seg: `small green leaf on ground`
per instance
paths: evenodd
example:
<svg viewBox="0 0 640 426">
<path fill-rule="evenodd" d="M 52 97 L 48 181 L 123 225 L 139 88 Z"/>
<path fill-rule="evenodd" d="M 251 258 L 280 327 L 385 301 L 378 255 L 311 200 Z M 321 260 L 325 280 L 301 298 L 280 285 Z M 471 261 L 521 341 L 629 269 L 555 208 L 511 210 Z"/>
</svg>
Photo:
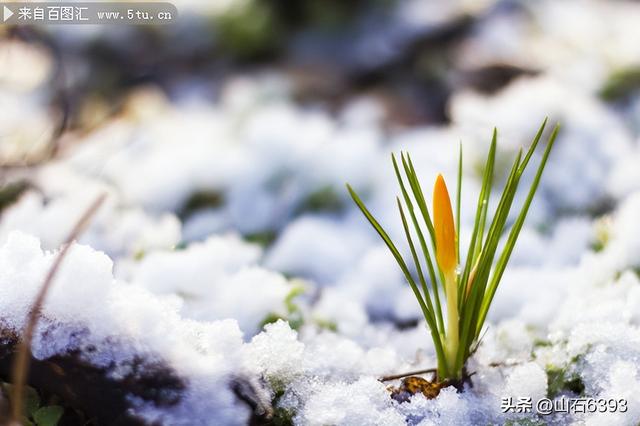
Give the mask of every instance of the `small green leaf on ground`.
<svg viewBox="0 0 640 426">
<path fill-rule="evenodd" d="M 24 408 L 23 412 L 26 417 L 31 417 L 40 406 L 40 398 L 36 390 L 32 387 L 26 386 L 24 389 Z M 13 386 L 9 383 L 2 383 L 2 388 L 3 392 L 11 398 Z"/>
<path fill-rule="evenodd" d="M 64 412 L 64 409 L 60 406 L 54 405 L 39 408 L 33 415 L 34 422 L 38 426 L 56 426 L 58 423 Z"/>
<path fill-rule="evenodd" d="M 630 95 L 634 92 L 640 90 L 640 67 L 629 67 L 615 72 L 611 75 L 600 90 L 599 96 L 606 101 L 615 101 Z"/>
<path fill-rule="evenodd" d="M 28 183 L 23 181 L 12 183 L 5 185 L 0 186 L 0 211 L 17 201 L 20 197 L 29 187 Z"/>
<path fill-rule="evenodd" d="M 220 207 L 224 202 L 224 194 L 217 191 L 199 191 L 194 193 L 193 193 L 185 203 L 180 212 L 180 216 L 184 218 L 188 217 L 192 214 L 200 210 Z"/>
<path fill-rule="evenodd" d="M 564 391 L 570 391 L 580 396 L 584 391 L 585 387 L 579 375 L 573 373 L 569 373 L 566 369 L 553 367 L 547 369 L 548 389 L 547 394 L 550 399 L 555 397 Z"/>
<path fill-rule="evenodd" d="M 276 239 L 277 235 L 275 231 L 262 231 L 264 232 L 259 232 L 245 235 L 245 240 L 251 243 L 257 244 L 263 247 L 267 247 L 273 243 Z"/>
<path fill-rule="evenodd" d="M 325 186 L 312 193 L 306 198 L 298 210 L 298 213 L 309 211 L 310 212 L 318 212 L 322 211 L 327 212 L 336 212 L 341 210 L 345 207 L 343 200 L 333 187 L 329 186 Z"/>
</svg>

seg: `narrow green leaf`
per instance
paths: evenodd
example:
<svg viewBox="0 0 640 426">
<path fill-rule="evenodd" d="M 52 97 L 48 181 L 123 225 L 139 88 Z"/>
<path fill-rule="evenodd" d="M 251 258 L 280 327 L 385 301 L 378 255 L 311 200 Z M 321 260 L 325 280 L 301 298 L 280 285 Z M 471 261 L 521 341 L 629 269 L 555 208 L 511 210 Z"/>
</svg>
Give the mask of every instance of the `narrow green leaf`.
<svg viewBox="0 0 640 426">
<path fill-rule="evenodd" d="M 463 285 L 467 283 L 470 273 L 475 261 L 473 257 L 478 240 L 482 241 L 483 235 L 479 233 L 480 225 L 482 218 L 482 214 L 483 206 L 488 204 L 488 199 L 493 179 L 493 171 L 494 167 L 497 141 L 497 131 L 494 129 L 493 135 L 485 167 L 480 194 L 479 193 L 476 215 L 470 241 L 464 268 L 461 281 Z"/>
<path fill-rule="evenodd" d="M 409 282 L 415 284 L 409 272 L 409 270 L 400 253 L 388 235 L 366 207 L 354 190 L 347 183 L 347 188 L 352 198 L 370 223 L 388 247 Z M 424 301 L 420 295 L 419 302 L 424 306 Z"/>
<path fill-rule="evenodd" d="M 437 328 L 431 320 L 432 317 L 418 288 L 410 273 L 410 272 L 400 253 L 388 235 L 366 207 L 355 191 L 347 184 L 347 188 L 352 198 L 361 211 L 385 243 L 398 263 L 418 302 L 425 318 L 429 326 L 438 359 L 438 364 L 439 374 L 447 375 L 447 368 L 439 333 Z"/>
<path fill-rule="evenodd" d="M 431 257 L 422 231 L 416 217 L 413 205 L 404 184 L 395 156 L 392 153 L 392 161 L 395 173 L 415 230 L 418 237 L 427 266 L 430 278 L 436 299 L 436 305 L 435 314 L 437 326 L 440 333 L 444 333 L 444 324 L 440 302 L 437 292 L 437 283 Z M 424 294 L 431 311 L 435 311 L 431 305 L 431 300 L 427 286 L 423 276 L 420 262 L 416 255 L 414 257 L 414 262 L 419 273 Z M 410 239 L 410 234 L 407 233 L 407 239 Z M 403 214 L 401 209 L 401 215 Z"/>
<path fill-rule="evenodd" d="M 413 240 L 410 233 L 405 213 L 399 198 L 397 198 L 397 203 L 406 237 L 416 268 L 421 285 L 424 293 L 424 296 L 428 310 L 428 318 L 426 318 L 430 326 L 437 329 L 435 321 L 434 313 L 430 295 L 426 285 L 426 282 L 419 261 Z"/>
<path fill-rule="evenodd" d="M 478 268 L 469 296 L 466 301 L 461 312 L 462 321 L 461 344 L 456 363 L 461 366 L 468 355 L 469 347 L 475 337 L 475 327 L 477 319 L 496 249 L 516 191 L 519 177 L 518 170 L 523 150 L 520 150 L 514 162 L 488 232 L 486 241 L 478 262 Z"/>
<path fill-rule="evenodd" d="M 429 212 L 422 189 L 419 183 L 418 177 L 409 154 L 407 153 L 405 162 L 405 157 L 403 157 L 403 167 L 405 168 L 405 172 L 409 178 L 410 184 L 416 198 L 416 200 L 432 240 L 432 244 L 435 251 L 435 234 L 432 221 Z"/>
<path fill-rule="evenodd" d="M 534 138 L 530 147 L 518 171 L 520 175 L 523 173 L 531 157 L 537 146 L 545 128 L 548 120 L 546 116 Z"/>
<path fill-rule="evenodd" d="M 505 269 L 527 215 L 530 206 L 537 190 L 541 177 L 560 127 L 556 125 L 550 137 L 547 145 L 526 199 L 516 221 L 512 227 L 506 244 L 497 263 L 481 308 L 476 335 L 479 334 L 484 323 L 487 313 Z"/>
<path fill-rule="evenodd" d="M 397 198 L 397 203 L 406 237 L 419 279 L 423 292 L 423 296 L 426 302 L 428 309 L 429 316 L 432 322 L 435 319 L 433 315 L 434 312 L 429 291 L 428 290 L 424 276 L 411 235 L 403 208 L 399 198 Z"/>
<path fill-rule="evenodd" d="M 442 359 L 446 366 L 446 364 L 443 345 L 433 312 L 433 306 L 430 297 L 417 255 L 410 233 L 407 221 L 399 198 L 397 198 L 397 203 L 406 237 L 409 245 L 412 256 L 414 260 L 425 295 L 428 309 L 424 313 L 425 318 L 429 326 L 435 348 L 437 353 L 442 355 Z M 420 294 L 415 282 L 411 281 L 409 282 L 417 298 Z M 448 371 L 448 367 L 444 367 L 444 371 Z"/>
<path fill-rule="evenodd" d="M 431 239 L 433 253 L 435 254 L 435 234 L 426 201 L 416 173 L 408 154 L 402 156 L 403 167 L 408 179 L 415 199 L 426 226 Z M 442 274 L 438 266 L 438 277 L 441 284 L 439 287 L 436 277 L 434 263 L 425 245 L 423 248 L 428 267 L 433 289 L 437 313 L 440 325 L 442 323 L 442 331 L 444 331 L 444 323 L 442 311 L 442 304 L 440 298 L 440 287 L 445 288 L 442 284 L 444 281 Z"/>
</svg>

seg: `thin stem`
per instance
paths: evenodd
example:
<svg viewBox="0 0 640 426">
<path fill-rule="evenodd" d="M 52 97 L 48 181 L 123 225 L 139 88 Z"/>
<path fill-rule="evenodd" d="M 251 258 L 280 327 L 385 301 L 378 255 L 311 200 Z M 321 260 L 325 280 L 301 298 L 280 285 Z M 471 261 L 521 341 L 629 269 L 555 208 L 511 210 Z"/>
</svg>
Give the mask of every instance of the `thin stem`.
<svg viewBox="0 0 640 426">
<path fill-rule="evenodd" d="M 448 370 L 457 378 L 458 374 L 455 364 L 459 345 L 459 319 L 458 302 L 457 275 L 455 270 L 450 270 L 445 275 L 445 285 L 447 289 L 447 321 L 446 344 L 445 351 L 447 358 Z"/>
<path fill-rule="evenodd" d="M 19 345 L 15 358 L 12 371 L 12 402 L 11 419 L 9 424 L 13 425 L 17 425 L 21 424 L 23 408 L 23 394 L 29 367 L 29 363 L 31 344 L 36 327 L 38 323 L 45 300 L 57 273 L 74 240 L 78 238 L 86 228 L 95 214 L 106 198 L 106 193 L 100 195 L 90 206 L 81 217 L 72 230 L 63 244 L 61 249 L 48 272 L 42 286 L 39 291 L 28 317 L 22 340 Z"/>
<path fill-rule="evenodd" d="M 437 373 L 438 368 L 428 368 L 430 369 L 419 370 L 405 373 L 380 377 L 379 381 L 385 382 L 383 381 L 390 381 L 410 376 L 433 373 L 433 374 Z"/>
</svg>

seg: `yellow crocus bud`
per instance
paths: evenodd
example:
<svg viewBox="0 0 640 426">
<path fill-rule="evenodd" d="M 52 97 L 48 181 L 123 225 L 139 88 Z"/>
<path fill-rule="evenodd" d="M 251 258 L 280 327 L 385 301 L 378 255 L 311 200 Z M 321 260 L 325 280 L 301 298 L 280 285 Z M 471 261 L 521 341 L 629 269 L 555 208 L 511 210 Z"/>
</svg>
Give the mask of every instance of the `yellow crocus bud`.
<svg viewBox="0 0 640 426">
<path fill-rule="evenodd" d="M 435 232 L 436 250 L 436 259 L 442 271 L 446 274 L 451 271 L 455 271 L 457 264 L 455 241 L 456 236 L 451 202 L 443 176 L 439 174 L 435 183 L 433 197 L 433 224 Z"/>
</svg>

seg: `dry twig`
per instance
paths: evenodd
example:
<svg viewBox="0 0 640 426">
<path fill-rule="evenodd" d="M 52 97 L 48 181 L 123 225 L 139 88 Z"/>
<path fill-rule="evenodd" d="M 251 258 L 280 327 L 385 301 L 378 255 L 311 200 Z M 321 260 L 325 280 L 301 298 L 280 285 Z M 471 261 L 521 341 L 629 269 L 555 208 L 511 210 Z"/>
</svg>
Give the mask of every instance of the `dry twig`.
<svg viewBox="0 0 640 426">
<path fill-rule="evenodd" d="M 437 372 L 437 368 L 431 368 L 429 369 L 419 370 L 401 374 L 386 376 L 380 378 L 379 381 L 389 381 L 398 379 L 410 376 L 423 374 L 434 373 L 434 374 Z"/>
<path fill-rule="evenodd" d="M 21 424 L 24 390 L 29 368 L 30 351 L 33 335 L 37 325 L 45 299 L 55 277 L 65 257 L 73 242 L 80 236 L 87 226 L 106 198 L 106 194 L 101 194 L 90 206 L 76 224 L 68 236 L 47 274 L 42 286 L 38 293 L 35 301 L 27 319 L 27 323 L 14 361 L 12 375 L 11 416 L 8 424 L 12 426 Z"/>
</svg>

